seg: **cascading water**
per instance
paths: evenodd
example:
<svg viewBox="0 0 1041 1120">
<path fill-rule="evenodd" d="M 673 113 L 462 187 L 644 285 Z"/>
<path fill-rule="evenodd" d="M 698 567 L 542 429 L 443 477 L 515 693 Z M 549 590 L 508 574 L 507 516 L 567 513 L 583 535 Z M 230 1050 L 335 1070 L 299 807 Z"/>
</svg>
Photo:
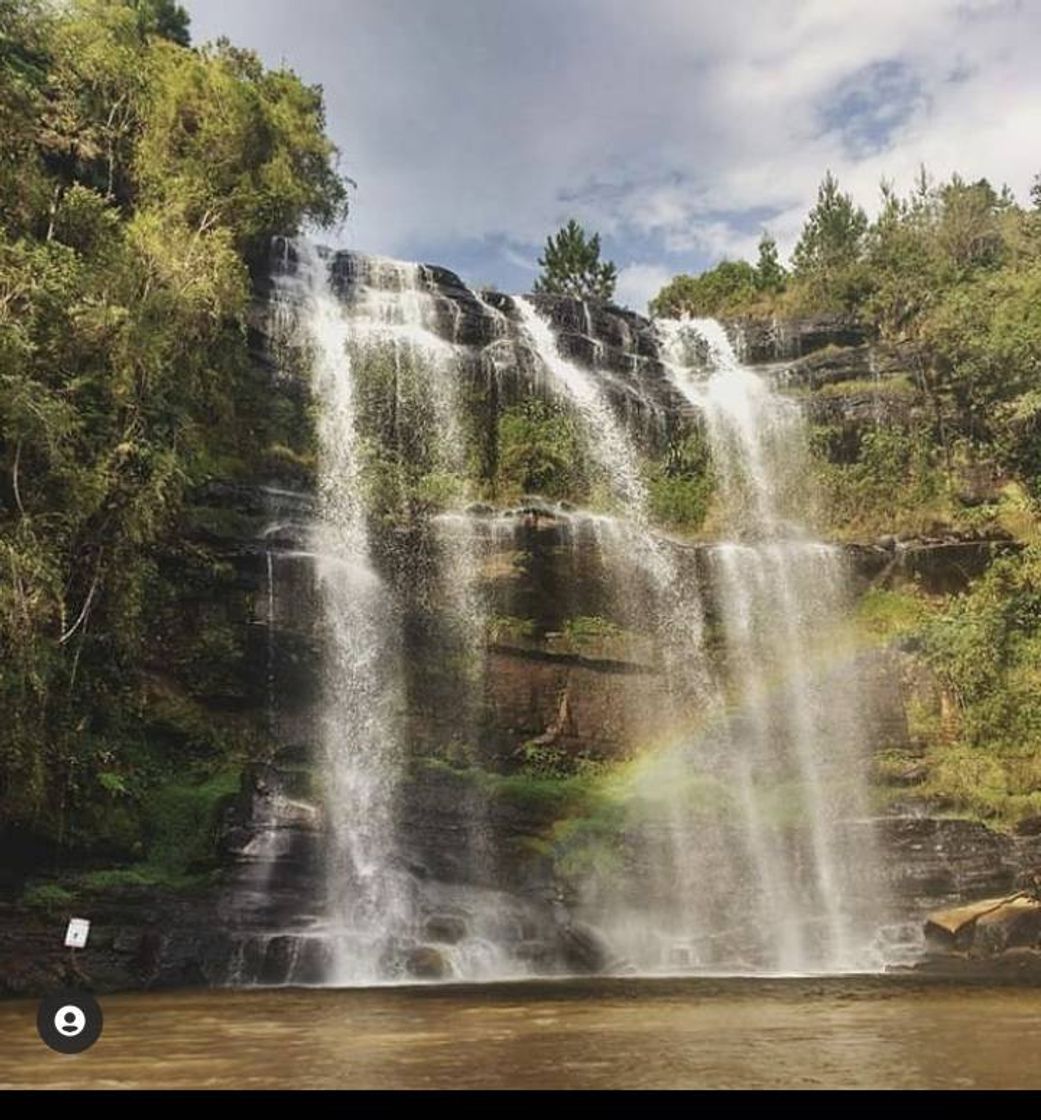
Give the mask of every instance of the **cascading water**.
<svg viewBox="0 0 1041 1120">
<path fill-rule="evenodd" d="M 722 544 L 690 546 L 654 530 L 641 444 L 628 425 L 655 406 L 624 373 L 640 363 L 592 339 L 593 368 L 565 356 L 557 332 L 532 301 L 475 294 L 426 267 L 343 254 L 330 261 L 300 242 L 275 281 L 276 331 L 305 353 L 318 406 L 319 502 L 309 550 L 317 578 L 325 647 L 319 723 L 327 845 L 325 918 L 310 931 L 327 948 L 326 983 L 363 984 L 410 978 L 484 979 L 566 969 L 577 944 L 572 921 L 586 919 L 608 939 L 609 958 L 634 970 L 834 970 L 864 963 L 866 891 L 871 848 L 848 842 L 842 823 L 862 810 L 856 689 L 849 679 L 819 663 L 821 648 L 843 607 L 845 584 L 840 554 L 796 527 L 804 433 L 798 410 L 737 361 L 721 326 L 710 322 L 658 324 L 658 351 L 668 378 L 701 419 L 719 484 Z M 586 870 L 520 895 L 500 888 L 518 870 L 488 809 L 486 786 L 453 776 L 484 765 L 489 669 L 493 601 L 506 615 L 539 616 L 537 645 L 578 614 L 611 615 L 625 628 L 627 671 L 655 675 L 655 725 L 679 728 L 678 745 L 640 749 L 613 786 L 612 839 L 602 827 L 572 835 L 600 837 Z M 482 380 L 494 406 L 547 386 L 573 410 L 616 516 L 524 503 L 520 510 L 469 509 L 471 465 L 486 433 L 470 411 Z M 522 571 L 536 587 L 547 555 L 572 572 L 574 603 L 500 600 Z M 573 719 L 566 680 L 548 725 L 531 747 L 553 751 Z M 426 758 L 438 759 L 444 789 L 421 776 Z M 382 521 L 371 510 L 372 485 L 381 486 Z M 590 308 L 583 307 L 578 329 L 594 330 Z M 448 835 L 453 848 L 442 853 L 430 838 Z M 268 595 L 280 567 L 269 559 Z M 636 347 L 624 321 L 617 337 Z M 642 336 L 640 362 L 654 361 Z M 590 600 L 581 580 L 600 588 Z M 546 656 L 536 648 L 509 656 Z"/>
<path fill-rule="evenodd" d="M 674 385 L 702 413 L 722 493 L 723 527 L 736 538 L 708 549 L 709 576 L 714 589 L 728 679 L 727 712 L 714 750 L 725 752 L 722 771 L 732 784 L 737 820 L 730 823 L 745 853 L 743 878 L 748 910 L 765 935 L 750 939 L 754 961 L 782 970 L 841 970 L 869 966 L 873 908 L 863 904 L 877 878 L 872 847 L 862 835 L 853 845 L 843 827 L 865 813 L 862 715 L 856 682 L 825 665 L 827 642 L 845 605 L 846 575 L 840 550 L 810 539 L 790 513 L 803 498 L 801 469 L 806 444 L 800 411 L 739 362 L 723 327 L 713 320 L 658 323 L 662 357 Z M 707 343 L 710 368 L 708 376 L 696 372 L 697 353 Z"/>
<path fill-rule="evenodd" d="M 370 561 L 366 506 L 363 498 L 356 393 L 348 344 L 351 330 L 330 284 L 328 264 L 306 240 L 295 243 L 295 265 L 276 276 L 276 300 L 290 317 L 293 340 L 308 352 L 313 391 L 319 404 L 318 518 L 313 529 L 313 554 L 322 607 L 325 649 L 319 736 L 324 762 L 324 791 L 329 849 L 326 862 L 328 945 L 332 954 L 327 976 L 334 983 L 374 983 L 384 975 L 386 953 L 411 927 L 411 882 L 400 866 L 396 840 L 396 802 L 402 738 L 399 723 L 400 666 L 398 662 L 396 606 Z"/>
<path fill-rule="evenodd" d="M 663 542 L 650 531 L 647 489 L 640 472 L 640 456 L 634 440 L 617 418 L 601 381 L 595 373 L 563 356 L 551 326 L 526 297 L 514 301 L 519 312 L 523 331 L 542 364 L 585 422 L 586 451 L 606 477 L 611 498 L 622 506 L 620 519 L 597 517 L 594 521 L 604 548 L 613 555 L 617 578 L 632 591 L 631 577 L 635 572 L 651 581 L 656 622 L 666 662 L 687 663 L 683 675 L 690 678 L 689 651 L 701 645 L 703 617 L 696 595 L 678 586 L 676 562 Z M 582 304 L 587 329 L 591 329 L 588 308 Z"/>
<path fill-rule="evenodd" d="M 570 397 L 588 425 L 590 453 L 608 478 L 612 493 L 622 504 L 626 515 L 637 524 L 646 520 L 646 490 L 640 477 L 637 457 L 631 442 L 603 394 L 594 375 L 561 354 L 551 326 L 527 299 L 518 296 L 514 302 L 520 314 L 521 323 L 535 351 L 554 379 Z"/>
</svg>

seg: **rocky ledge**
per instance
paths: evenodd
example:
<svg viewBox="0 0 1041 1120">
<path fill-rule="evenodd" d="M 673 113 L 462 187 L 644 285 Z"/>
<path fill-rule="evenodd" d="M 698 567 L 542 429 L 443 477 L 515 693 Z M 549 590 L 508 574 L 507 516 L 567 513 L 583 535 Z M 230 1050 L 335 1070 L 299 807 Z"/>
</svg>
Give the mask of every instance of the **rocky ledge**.
<svg viewBox="0 0 1041 1120">
<path fill-rule="evenodd" d="M 958 974 L 1009 975 L 1027 975 L 1041 979 L 1041 868 L 1020 876 L 1021 889 L 1005 896 L 984 898 L 968 904 L 935 911 L 929 914 L 924 924 L 926 954 L 920 966 L 920 970 L 932 972 L 954 971 Z"/>
</svg>

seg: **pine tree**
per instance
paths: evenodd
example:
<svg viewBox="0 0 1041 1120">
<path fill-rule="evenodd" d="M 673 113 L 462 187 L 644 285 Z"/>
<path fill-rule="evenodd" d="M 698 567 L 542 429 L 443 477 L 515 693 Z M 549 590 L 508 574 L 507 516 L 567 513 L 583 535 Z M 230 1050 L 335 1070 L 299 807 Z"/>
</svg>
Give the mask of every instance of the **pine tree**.
<svg viewBox="0 0 1041 1120">
<path fill-rule="evenodd" d="M 864 234 L 868 226 L 867 216 L 863 209 L 855 205 L 849 195 L 840 191 L 836 179 L 829 170 L 819 186 L 816 204 L 810 211 L 793 255 L 795 275 L 826 274 L 853 264 L 860 258 Z"/>
<path fill-rule="evenodd" d="M 612 299 L 617 281 L 617 270 L 614 262 L 600 262 L 600 238 L 598 233 L 588 238 L 583 228 L 572 218 L 555 236 L 548 236 L 543 256 L 538 261 L 543 271 L 534 287 L 534 291 L 569 296 L 580 299 Z"/>
<path fill-rule="evenodd" d="M 758 245 L 758 259 L 756 267 L 756 286 L 759 291 L 770 292 L 780 292 L 785 288 L 787 274 L 780 262 L 777 244 L 774 238 L 764 231 Z"/>
</svg>

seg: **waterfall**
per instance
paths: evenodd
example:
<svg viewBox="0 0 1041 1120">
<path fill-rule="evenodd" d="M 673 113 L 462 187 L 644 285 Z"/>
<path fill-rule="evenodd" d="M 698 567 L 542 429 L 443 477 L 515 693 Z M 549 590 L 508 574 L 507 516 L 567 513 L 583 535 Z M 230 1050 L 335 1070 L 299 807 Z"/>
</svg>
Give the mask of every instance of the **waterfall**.
<svg viewBox="0 0 1041 1120">
<path fill-rule="evenodd" d="M 399 723 L 400 666 L 396 644 L 396 605 L 371 562 L 366 508 L 363 492 L 355 380 L 349 350 L 350 329 L 330 282 L 328 264 L 307 241 L 294 243 L 295 263 L 276 276 L 276 303 L 284 310 L 283 334 L 308 354 L 313 393 L 318 403 L 318 516 L 311 534 L 315 571 L 320 594 L 325 653 L 318 730 L 322 760 L 328 853 L 326 857 L 328 976 L 333 983 L 372 983 L 382 977 L 386 949 L 411 926 L 411 885 L 399 862 L 396 840 L 396 814 L 402 738 Z"/>
<path fill-rule="evenodd" d="M 842 824 L 866 813 L 863 738 L 857 683 L 829 668 L 827 640 L 846 606 L 846 574 L 840 550 L 810 538 L 792 512 L 806 505 L 805 432 L 798 407 L 773 392 L 765 381 L 739 362 L 722 325 L 712 320 L 658 323 L 662 357 L 674 386 L 702 413 L 715 467 L 721 482 L 723 528 L 736 538 L 708 550 L 730 681 L 725 739 L 732 756 L 740 836 L 746 853 L 752 909 L 761 928 L 772 931 L 763 948 L 768 966 L 785 970 L 839 970 L 867 966 L 871 929 L 862 904 L 877 876 L 870 843 L 849 844 Z M 707 343 L 709 376 L 696 370 L 698 352 Z M 795 818 L 798 828 L 778 828 L 778 818 Z M 778 790 L 789 803 L 777 805 Z"/>
<path fill-rule="evenodd" d="M 639 524 L 646 520 L 646 491 L 640 476 L 637 455 L 623 427 L 617 420 L 594 375 L 561 354 L 551 325 L 526 298 L 518 297 L 514 302 L 520 314 L 522 326 L 539 358 L 557 383 L 573 401 L 587 425 L 589 452 L 608 479 L 613 494 L 622 504 L 627 516 Z"/>
<path fill-rule="evenodd" d="M 644 462 L 648 441 L 630 430 L 628 402 L 645 388 L 611 377 L 639 363 L 594 339 L 591 366 L 565 356 L 563 339 L 532 300 L 478 295 L 430 267 L 342 253 L 331 259 L 299 241 L 274 279 L 275 340 L 306 365 L 317 407 L 317 512 L 304 555 L 314 567 L 323 655 L 316 725 L 324 825 L 324 915 L 306 933 L 323 946 L 323 982 L 356 985 L 411 979 L 486 979 L 566 970 L 576 941 L 571 922 L 585 919 L 606 938 L 612 958 L 639 972 L 698 969 L 807 971 L 852 968 L 864 962 L 870 849 L 848 841 L 842 822 L 864 813 L 856 682 L 821 659 L 847 596 L 841 554 L 801 529 L 805 435 L 799 409 L 738 361 L 722 326 L 711 321 L 657 324 L 657 351 L 668 380 L 704 427 L 719 485 L 717 544 L 673 540 L 654 526 Z M 621 628 L 596 672 L 642 674 L 654 680 L 648 717 L 676 733 L 667 743 L 643 743 L 635 714 L 618 712 L 635 754 L 605 786 L 610 825 L 563 831 L 562 851 L 590 836 L 609 860 L 564 860 L 570 870 L 504 891 L 518 858 L 489 803 L 489 789 L 515 772 L 520 754 L 485 736 L 494 656 L 507 704 L 526 704 L 518 723 L 539 719 L 526 746 L 568 752 L 571 674 L 592 672 L 557 631 L 582 618 Z M 613 514 L 529 501 L 514 511 L 486 507 L 471 467 L 489 430 L 475 424 L 471 408 L 493 369 L 492 409 L 524 392 L 551 390 L 572 412 Z M 279 566 L 267 548 L 268 692 L 277 693 L 272 623 Z M 488 645 L 492 622 L 530 621 L 534 638 Z M 315 952 L 279 948 L 314 974 Z M 640 396 L 636 413 L 663 408 L 662 399 Z M 581 304 L 581 325 L 591 334 L 593 313 Z M 302 806 L 286 800 L 282 812 L 300 819 Z M 617 334 L 635 348 L 637 327 Z"/>
</svg>

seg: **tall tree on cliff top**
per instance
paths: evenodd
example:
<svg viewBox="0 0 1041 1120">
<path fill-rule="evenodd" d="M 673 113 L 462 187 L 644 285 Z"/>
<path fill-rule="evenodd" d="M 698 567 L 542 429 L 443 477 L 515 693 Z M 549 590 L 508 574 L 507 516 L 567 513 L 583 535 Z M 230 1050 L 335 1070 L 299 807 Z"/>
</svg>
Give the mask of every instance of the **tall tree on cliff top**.
<svg viewBox="0 0 1041 1120">
<path fill-rule="evenodd" d="M 593 234 L 590 238 L 576 220 L 572 219 L 556 235 L 548 237 L 543 255 L 538 262 L 544 271 L 533 287 L 535 291 L 568 296 L 580 299 L 612 299 L 617 281 L 617 270 L 614 262 L 600 262 L 600 234 Z"/>
<path fill-rule="evenodd" d="M 840 191 L 837 179 L 828 170 L 818 189 L 817 201 L 809 213 L 799 241 L 793 253 L 793 262 L 796 275 L 824 274 L 847 267 L 857 261 L 861 253 L 863 239 L 868 226 L 868 219 L 863 209 L 855 205 L 850 195 Z"/>
</svg>

